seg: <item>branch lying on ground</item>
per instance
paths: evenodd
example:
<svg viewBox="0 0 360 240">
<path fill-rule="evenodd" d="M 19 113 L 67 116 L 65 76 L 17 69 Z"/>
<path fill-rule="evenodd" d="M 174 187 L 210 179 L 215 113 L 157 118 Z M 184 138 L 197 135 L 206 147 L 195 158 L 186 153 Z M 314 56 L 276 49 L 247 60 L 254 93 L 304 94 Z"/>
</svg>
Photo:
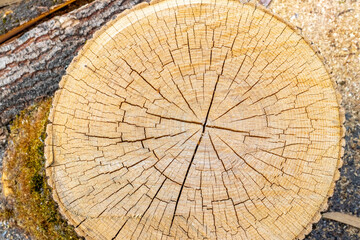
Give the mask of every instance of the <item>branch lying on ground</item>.
<svg viewBox="0 0 360 240">
<path fill-rule="evenodd" d="M 323 218 L 332 220 L 352 226 L 360 229 L 360 218 L 355 216 L 339 212 L 327 212 L 322 214 Z"/>
</svg>

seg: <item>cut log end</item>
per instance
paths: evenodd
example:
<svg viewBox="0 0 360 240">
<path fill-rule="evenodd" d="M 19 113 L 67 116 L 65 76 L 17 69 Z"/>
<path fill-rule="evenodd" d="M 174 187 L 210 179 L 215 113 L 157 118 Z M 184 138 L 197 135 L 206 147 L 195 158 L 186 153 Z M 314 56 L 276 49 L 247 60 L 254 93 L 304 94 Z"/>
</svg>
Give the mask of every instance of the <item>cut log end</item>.
<svg viewBox="0 0 360 240">
<path fill-rule="evenodd" d="M 142 6 L 122 14 L 99 31 L 84 47 L 69 68 L 54 99 L 45 151 L 48 162 L 47 175 L 62 212 L 82 235 L 90 239 L 158 239 L 165 237 L 172 239 L 288 239 L 303 238 L 318 217 L 334 187 L 341 161 L 343 130 L 337 95 L 332 82 L 321 60 L 307 42 L 286 23 L 261 8 L 235 1 L 165 1 Z"/>
</svg>

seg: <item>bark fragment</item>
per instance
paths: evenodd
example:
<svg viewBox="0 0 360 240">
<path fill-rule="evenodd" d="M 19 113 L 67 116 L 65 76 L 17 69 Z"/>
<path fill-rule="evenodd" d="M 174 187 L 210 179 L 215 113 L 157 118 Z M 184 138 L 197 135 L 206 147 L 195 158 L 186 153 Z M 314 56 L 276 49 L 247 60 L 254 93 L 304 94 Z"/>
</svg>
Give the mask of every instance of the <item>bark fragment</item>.
<svg viewBox="0 0 360 240">
<path fill-rule="evenodd" d="M 81 8 L 73 12 L 46 22 L 33 29 L 14 41 L 0 46 L 0 125 L 6 125 L 20 110 L 34 102 L 34 100 L 51 95 L 58 89 L 58 84 L 67 67 L 82 45 L 90 38 L 94 32 L 119 13 L 141 1 L 136 0 L 132 1 L 124 1 L 107 0 L 103 1 L 97 1 Z"/>
</svg>

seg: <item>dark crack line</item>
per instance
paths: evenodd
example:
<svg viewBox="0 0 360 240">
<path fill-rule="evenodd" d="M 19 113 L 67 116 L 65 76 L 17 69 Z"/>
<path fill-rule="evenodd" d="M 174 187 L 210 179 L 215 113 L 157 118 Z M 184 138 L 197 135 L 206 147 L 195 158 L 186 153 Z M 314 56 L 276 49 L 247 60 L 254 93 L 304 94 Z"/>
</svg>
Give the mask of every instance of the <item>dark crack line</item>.
<svg viewBox="0 0 360 240">
<path fill-rule="evenodd" d="M 209 134 L 209 138 L 214 151 L 217 157 L 220 161 L 221 162 L 225 172 L 227 172 L 227 170 L 223 161 L 220 157 L 216 148 L 215 149 L 215 145 L 211 137 L 210 132 Z M 226 188 L 226 187 L 224 184 L 225 188 Z"/>
<path fill-rule="evenodd" d="M 237 156 L 249 167 L 254 171 L 264 178 L 268 183 L 273 184 L 267 177 L 255 168 L 244 159 L 246 158 L 241 157 L 230 145 L 221 138 L 218 136 L 217 136 L 233 153 Z"/>
<path fill-rule="evenodd" d="M 215 95 L 218 83 L 219 83 L 220 77 L 223 74 L 225 62 L 226 62 L 228 52 L 227 52 L 222 65 L 222 70 L 220 74 L 218 74 L 217 80 L 215 84 L 212 96 L 207 113 L 205 120 L 202 127 L 202 132 L 200 137 L 194 150 L 191 160 L 189 164 L 182 184 L 176 201 L 173 215 L 169 230 L 169 235 L 176 215 L 176 211 L 181 197 L 186 180 L 197 152 L 197 151 L 202 139 L 205 132 L 206 126 L 208 119 Z"/>
<path fill-rule="evenodd" d="M 191 167 L 196 154 L 201 141 L 203 136 L 203 134 L 201 134 L 201 135 L 198 142 L 196 146 L 190 162 L 182 184 L 180 189 L 179 194 L 177 198 L 173 215 L 171 223 L 169 230 L 169 235 L 173 224 L 176 213 L 176 212 L 181 195 L 187 178 L 189 172 Z M 203 127 L 204 129 L 206 128 L 204 127 Z"/>
<path fill-rule="evenodd" d="M 147 112 L 146 112 L 147 114 L 158 117 L 163 119 L 177 121 L 187 123 L 193 124 L 202 125 L 202 123 L 194 121 L 189 121 L 184 119 L 180 119 L 172 117 L 168 117 L 162 116 L 158 114 Z"/>
<path fill-rule="evenodd" d="M 192 108 L 188 101 L 187 100 L 182 92 L 179 88 L 177 84 L 173 81 L 177 89 L 181 96 L 184 100 L 188 107 L 195 116 L 195 117 L 199 118 L 198 117 L 195 112 Z"/>
<path fill-rule="evenodd" d="M 115 240 L 119 234 L 120 232 L 128 221 L 129 220 L 128 218 L 125 222 L 120 228 L 116 234 L 111 240 Z"/>
<path fill-rule="evenodd" d="M 121 58 L 130 69 L 137 75 L 149 86 L 159 95 L 165 100 L 169 103 L 176 106 L 178 108 L 182 111 L 186 113 L 186 112 L 175 103 L 171 101 L 163 95 L 160 91 L 160 89 L 156 89 L 140 72 L 133 68 L 132 67 L 125 59 Z"/>
<path fill-rule="evenodd" d="M 214 121 L 220 118 L 225 115 L 232 110 L 238 106 L 250 97 L 246 97 L 248 98 L 244 98 L 244 99 L 240 101 L 232 107 L 230 108 L 222 114 L 221 115 L 214 119 Z"/>
<path fill-rule="evenodd" d="M 211 128 L 217 129 L 230 131 L 232 132 L 243 133 L 249 135 L 250 135 L 250 132 L 248 131 L 238 130 L 230 128 L 223 127 L 214 125 L 209 125 L 206 127 Z"/>
<path fill-rule="evenodd" d="M 167 179 L 166 177 L 155 194 L 150 203 L 142 215 L 139 221 L 139 224 L 145 215 L 147 211 L 148 211 L 156 197 L 162 188 L 164 184 Z"/>
</svg>

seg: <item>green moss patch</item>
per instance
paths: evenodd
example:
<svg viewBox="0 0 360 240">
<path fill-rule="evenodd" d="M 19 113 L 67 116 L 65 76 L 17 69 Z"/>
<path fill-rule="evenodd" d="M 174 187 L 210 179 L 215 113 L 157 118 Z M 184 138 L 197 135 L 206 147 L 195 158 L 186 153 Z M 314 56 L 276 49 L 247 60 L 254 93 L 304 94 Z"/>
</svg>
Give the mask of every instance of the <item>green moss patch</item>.
<svg viewBox="0 0 360 240">
<path fill-rule="evenodd" d="M 14 121 L 11 127 L 11 133 L 9 139 L 9 144 L 4 161 L 3 174 L 4 192 L 7 196 L 9 204 L 2 210 L 1 215 L 3 219 L 15 218 L 17 224 L 25 230 L 36 239 L 79 239 L 72 226 L 68 225 L 58 212 L 57 206 L 52 197 L 51 190 L 47 184 L 44 165 L 45 164 L 44 151 L 44 140 L 46 136 L 45 130 L 50 107 L 51 107 L 51 99 L 47 99 L 36 104 L 22 112 Z"/>
</svg>

